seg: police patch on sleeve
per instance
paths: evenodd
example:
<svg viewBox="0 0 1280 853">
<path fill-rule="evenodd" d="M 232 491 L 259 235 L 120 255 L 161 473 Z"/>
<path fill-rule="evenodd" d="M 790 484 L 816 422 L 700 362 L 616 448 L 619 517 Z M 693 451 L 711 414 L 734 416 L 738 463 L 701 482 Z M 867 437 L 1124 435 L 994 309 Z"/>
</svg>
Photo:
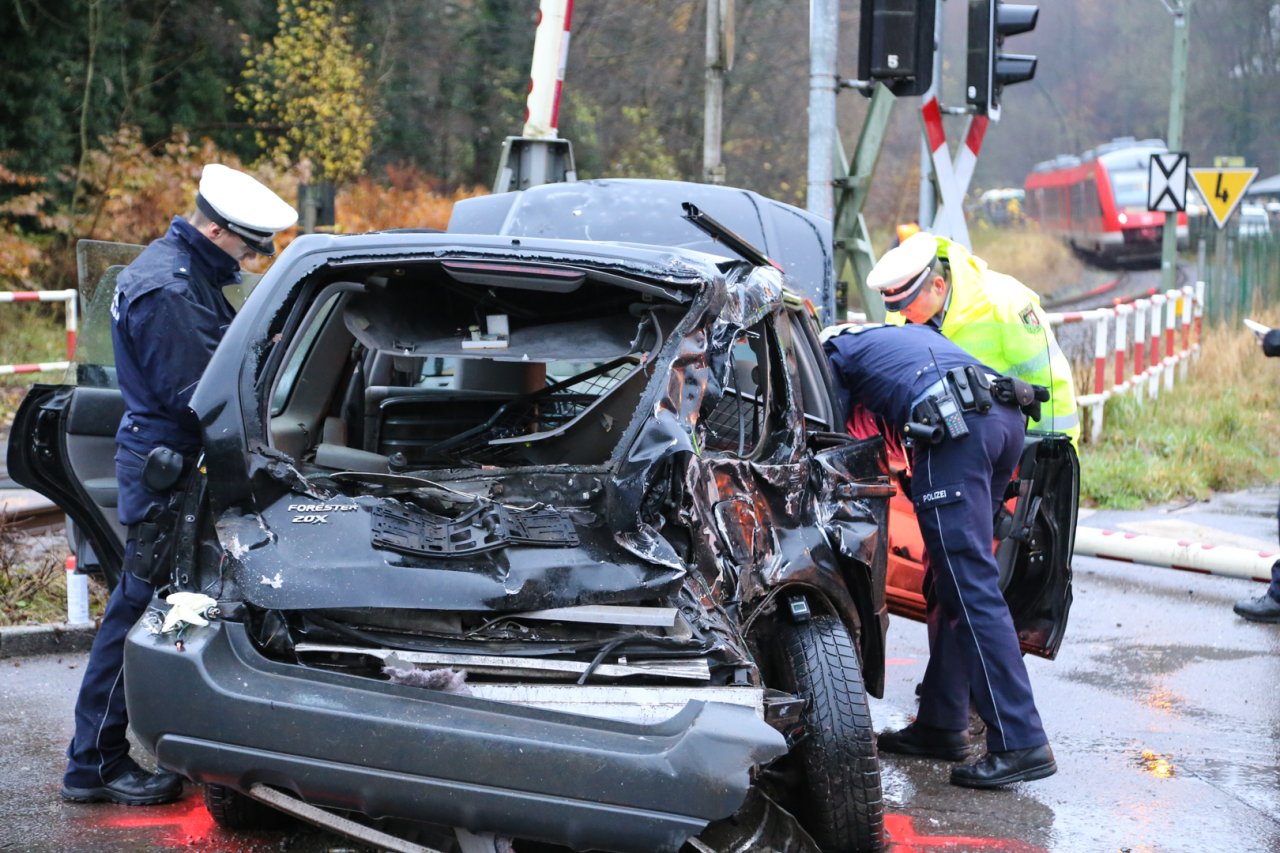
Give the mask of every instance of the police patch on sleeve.
<svg viewBox="0 0 1280 853">
<path fill-rule="evenodd" d="M 914 497 L 913 503 L 917 511 L 959 502 L 963 500 L 963 490 L 960 483 L 936 485 Z"/>
<path fill-rule="evenodd" d="M 1028 331 L 1034 331 L 1039 332 L 1041 327 L 1041 321 L 1039 315 L 1036 313 L 1032 304 L 1028 304 L 1019 314 L 1021 320 L 1024 326 L 1028 327 Z"/>
</svg>

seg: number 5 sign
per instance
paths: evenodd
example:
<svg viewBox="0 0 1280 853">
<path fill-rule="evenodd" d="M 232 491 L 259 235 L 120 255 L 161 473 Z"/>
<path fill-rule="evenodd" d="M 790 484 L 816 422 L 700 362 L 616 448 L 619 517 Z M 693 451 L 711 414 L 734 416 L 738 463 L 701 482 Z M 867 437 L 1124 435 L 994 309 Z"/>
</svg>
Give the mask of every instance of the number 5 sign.
<svg viewBox="0 0 1280 853">
<path fill-rule="evenodd" d="M 1219 229 L 1223 227 L 1242 199 L 1247 188 L 1256 176 L 1258 171 L 1257 167 L 1237 168 L 1194 168 L 1189 170 L 1192 178 L 1204 199 Z"/>
</svg>

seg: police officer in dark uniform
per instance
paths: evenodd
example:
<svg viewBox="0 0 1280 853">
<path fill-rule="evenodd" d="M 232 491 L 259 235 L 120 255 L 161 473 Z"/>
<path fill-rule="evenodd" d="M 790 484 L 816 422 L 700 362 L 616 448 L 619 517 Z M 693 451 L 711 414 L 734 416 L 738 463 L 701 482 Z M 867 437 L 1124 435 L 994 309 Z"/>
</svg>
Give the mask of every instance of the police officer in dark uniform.
<svg viewBox="0 0 1280 853">
<path fill-rule="evenodd" d="M 994 515 L 1022 452 L 1026 416 L 1048 392 L 996 374 L 928 325 L 856 327 L 827 340 L 825 346 L 837 388 L 846 397 L 844 415 L 859 404 L 886 425 L 910 438 L 911 494 L 928 555 L 925 585 L 931 656 L 923 679 L 917 720 L 902 730 L 879 735 L 879 750 L 958 761 L 968 756 L 970 695 L 986 725 L 988 751 L 981 760 L 952 769 L 952 784 L 988 788 L 1047 777 L 1057 768 L 1037 710 L 1012 619 L 998 585 L 998 568 L 992 551 Z"/>
<path fill-rule="evenodd" d="M 221 289 L 240 280 L 240 263 L 254 254 L 274 255 L 273 235 L 298 221 L 295 210 L 252 176 L 212 163 L 203 169 L 194 211 L 188 218 L 174 217 L 165 235 L 149 245 L 118 277 L 112 308 L 112 335 L 118 382 L 126 409 L 115 438 L 119 521 L 128 528 L 124 572 L 111 596 L 95 639 L 76 705 L 74 730 L 61 795 L 67 801 L 149 805 L 172 801 L 182 794 L 183 778 L 171 772 L 147 773 L 129 755 L 123 664 L 124 637 L 149 604 L 160 572 L 167 568 L 159 554 L 165 533 L 163 522 L 172 496 L 170 490 L 143 479 L 144 464 L 151 455 L 178 467 L 196 455 L 201 436 L 194 413 L 187 406 L 195 386 L 234 314 Z"/>
</svg>

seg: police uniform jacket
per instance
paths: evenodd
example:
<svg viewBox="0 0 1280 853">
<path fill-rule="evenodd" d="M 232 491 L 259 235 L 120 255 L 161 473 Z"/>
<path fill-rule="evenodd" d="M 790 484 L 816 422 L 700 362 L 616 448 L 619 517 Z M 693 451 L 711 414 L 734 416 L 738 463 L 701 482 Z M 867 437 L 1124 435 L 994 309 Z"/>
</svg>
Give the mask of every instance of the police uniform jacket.
<svg viewBox="0 0 1280 853">
<path fill-rule="evenodd" d="M 155 446 L 166 446 L 187 455 L 195 452 L 200 444 L 199 425 L 188 404 L 195 387 L 235 312 L 220 288 L 240 281 L 239 263 L 183 219 L 175 216 L 166 234 L 149 245 L 118 277 L 112 308 L 112 335 L 118 383 L 126 408 L 115 438 L 122 452 L 142 460 Z M 134 466 L 121 467 L 117 453 L 121 521 L 151 496 L 136 494 L 142 485 L 133 481 Z"/>
<path fill-rule="evenodd" d="M 988 373 L 993 371 L 928 325 L 870 327 L 838 335 L 828 340 L 824 346 L 832 369 L 844 421 L 848 421 L 854 401 L 899 429 L 909 421 L 913 406 L 951 368 L 973 365 Z"/>
</svg>

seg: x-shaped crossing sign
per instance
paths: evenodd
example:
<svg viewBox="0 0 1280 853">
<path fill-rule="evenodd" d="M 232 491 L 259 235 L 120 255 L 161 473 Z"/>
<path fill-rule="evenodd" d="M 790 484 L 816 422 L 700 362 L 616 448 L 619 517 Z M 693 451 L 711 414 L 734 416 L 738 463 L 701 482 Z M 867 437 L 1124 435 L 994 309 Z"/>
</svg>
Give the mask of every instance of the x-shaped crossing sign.
<svg viewBox="0 0 1280 853">
<path fill-rule="evenodd" d="M 969 125 L 964 143 L 956 153 L 954 162 L 949 152 L 942 124 L 941 112 L 936 96 L 926 95 L 921 108 L 921 113 L 941 201 L 930 229 L 933 233 L 948 237 L 967 246 L 969 238 L 963 210 L 963 200 L 973 174 L 989 120 L 985 115 L 974 116 Z"/>
<path fill-rule="evenodd" d="M 1185 151 L 1151 154 L 1149 165 L 1148 196 L 1148 210 L 1175 213 L 1184 211 L 1186 207 L 1186 196 L 1188 172 L 1188 155 Z"/>
</svg>

